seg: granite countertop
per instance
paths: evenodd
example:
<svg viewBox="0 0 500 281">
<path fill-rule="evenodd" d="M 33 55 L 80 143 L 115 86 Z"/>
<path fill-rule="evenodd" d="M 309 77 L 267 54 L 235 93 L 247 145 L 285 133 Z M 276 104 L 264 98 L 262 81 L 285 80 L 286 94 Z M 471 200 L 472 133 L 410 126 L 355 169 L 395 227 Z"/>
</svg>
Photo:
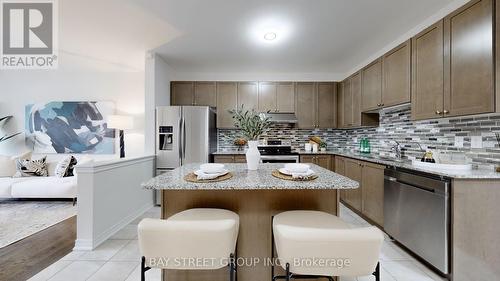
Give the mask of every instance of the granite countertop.
<svg viewBox="0 0 500 281">
<path fill-rule="evenodd" d="M 435 169 L 434 171 L 413 166 L 410 160 L 403 160 L 399 161 L 387 159 L 383 159 L 380 155 L 374 154 L 363 154 L 355 151 L 349 150 L 335 149 L 337 150 L 328 150 L 324 152 L 319 151 L 318 153 L 308 152 L 302 150 L 294 151 L 302 155 L 336 155 L 374 163 L 394 167 L 429 173 L 440 176 L 458 179 L 500 179 L 500 173 L 498 173 L 491 167 L 486 167 L 480 166 L 479 168 L 468 171 L 461 171 L 455 172 Z M 227 155 L 236 154 L 242 154 L 245 152 L 237 151 L 224 151 L 215 153 L 213 154 L 218 154 L 223 153 Z"/>
<path fill-rule="evenodd" d="M 258 171 L 248 171 L 245 164 L 226 164 L 226 168 L 233 173 L 233 177 L 229 180 L 211 183 L 193 183 L 185 181 L 184 178 L 187 174 L 198 169 L 201 163 L 196 164 L 188 164 L 167 172 L 148 181 L 142 184 L 142 188 L 151 189 L 186 190 L 254 190 L 277 189 L 354 189 L 360 187 L 357 182 L 311 163 L 311 168 L 318 175 L 317 179 L 310 181 L 291 181 L 279 179 L 271 175 L 272 171 L 283 167 L 283 164 L 260 164 Z"/>
</svg>

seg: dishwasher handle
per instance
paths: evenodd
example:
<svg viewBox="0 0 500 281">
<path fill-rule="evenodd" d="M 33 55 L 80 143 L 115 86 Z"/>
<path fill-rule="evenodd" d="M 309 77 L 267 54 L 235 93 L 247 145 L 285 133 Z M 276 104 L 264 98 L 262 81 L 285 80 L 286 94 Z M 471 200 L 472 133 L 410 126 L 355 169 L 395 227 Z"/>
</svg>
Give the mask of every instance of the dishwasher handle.
<svg viewBox="0 0 500 281">
<path fill-rule="evenodd" d="M 423 191 L 432 193 L 446 195 L 445 193 L 448 187 L 448 183 L 445 183 L 445 188 L 444 192 L 440 192 L 439 190 L 429 187 L 427 187 L 420 185 L 416 185 L 406 182 L 399 181 L 397 178 L 385 175 L 384 178 L 387 181 L 395 183 L 399 185 L 401 186 L 399 187 L 406 187 L 418 189 Z"/>
</svg>

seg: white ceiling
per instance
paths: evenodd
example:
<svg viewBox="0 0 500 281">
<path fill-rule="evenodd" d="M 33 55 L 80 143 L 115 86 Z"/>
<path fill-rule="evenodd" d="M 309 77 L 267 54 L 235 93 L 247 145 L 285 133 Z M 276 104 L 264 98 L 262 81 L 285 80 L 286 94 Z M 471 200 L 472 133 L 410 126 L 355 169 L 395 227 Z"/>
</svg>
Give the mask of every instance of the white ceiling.
<svg viewBox="0 0 500 281">
<path fill-rule="evenodd" d="M 454 0 L 273 0 L 136 0 L 132 2 L 165 21 L 179 32 L 178 37 L 154 50 L 159 54 L 178 72 L 209 73 L 327 73 L 334 75 L 344 75 L 379 51 L 443 9 L 449 8 Z M 261 39 L 265 26 L 277 29 L 278 39 L 275 44 L 263 44 Z"/>
</svg>

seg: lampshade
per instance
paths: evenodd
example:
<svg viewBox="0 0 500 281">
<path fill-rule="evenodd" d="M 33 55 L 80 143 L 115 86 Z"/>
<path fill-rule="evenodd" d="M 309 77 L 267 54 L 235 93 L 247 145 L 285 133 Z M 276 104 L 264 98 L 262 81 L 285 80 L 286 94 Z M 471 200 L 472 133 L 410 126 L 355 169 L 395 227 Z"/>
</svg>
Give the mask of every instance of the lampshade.
<svg viewBox="0 0 500 281">
<path fill-rule="evenodd" d="M 108 128 L 112 128 L 122 130 L 132 129 L 133 127 L 133 118 L 129 116 L 121 115 L 112 115 L 108 116 L 107 121 Z"/>
</svg>

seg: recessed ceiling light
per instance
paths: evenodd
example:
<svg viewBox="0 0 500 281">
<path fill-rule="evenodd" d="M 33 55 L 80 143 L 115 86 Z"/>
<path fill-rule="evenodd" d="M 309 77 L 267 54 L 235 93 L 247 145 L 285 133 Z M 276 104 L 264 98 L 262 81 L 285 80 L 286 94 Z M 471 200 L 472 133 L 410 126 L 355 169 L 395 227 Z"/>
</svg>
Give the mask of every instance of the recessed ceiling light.
<svg viewBox="0 0 500 281">
<path fill-rule="evenodd" d="M 275 40 L 277 38 L 277 34 L 274 32 L 268 32 L 264 34 L 264 39 L 270 41 Z"/>
</svg>

